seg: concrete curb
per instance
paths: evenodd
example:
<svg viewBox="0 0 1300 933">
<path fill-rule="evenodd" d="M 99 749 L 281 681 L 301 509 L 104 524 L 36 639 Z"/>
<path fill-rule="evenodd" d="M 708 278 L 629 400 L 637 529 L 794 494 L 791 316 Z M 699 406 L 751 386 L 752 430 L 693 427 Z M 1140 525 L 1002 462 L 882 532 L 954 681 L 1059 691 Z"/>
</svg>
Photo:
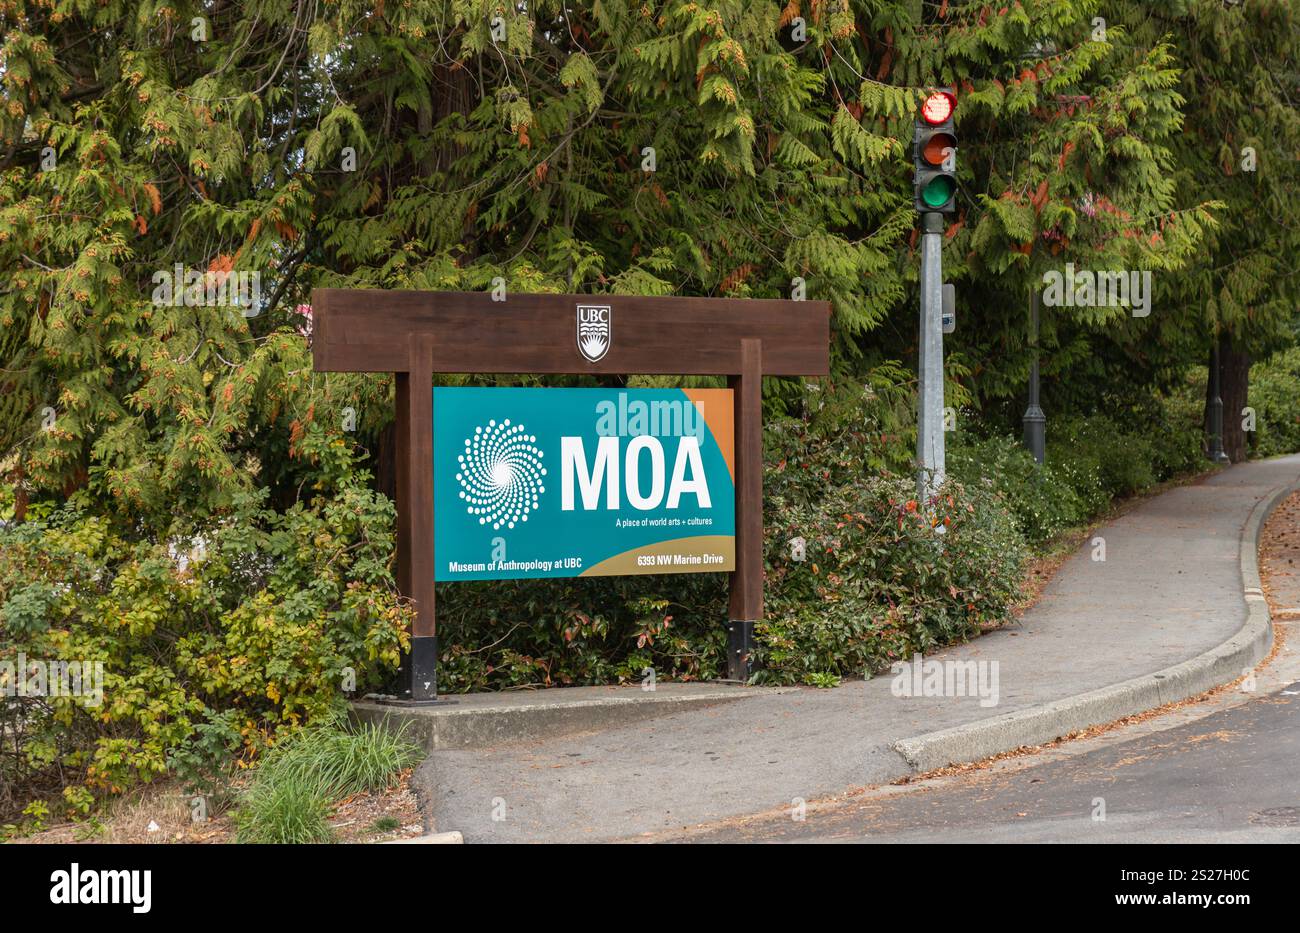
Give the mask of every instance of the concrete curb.
<svg viewBox="0 0 1300 933">
<path fill-rule="evenodd" d="M 1245 523 L 1239 545 L 1239 561 L 1247 618 L 1237 633 L 1217 647 L 1171 667 L 1118 684 L 1008 714 L 896 741 L 891 747 L 918 773 L 960 762 L 970 762 L 1026 746 L 1047 743 L 1076 730 L 1113 721 L 1190 697 L 1238 678 L 1266 656 L 1271 648 L 1273 633 L 1267 605 L 1262 592 L 1257 553 L 1263 524 L 1276 505 L 1300 485 L 1292 482 L 1257 503 Z"/>
<path fill-rule="evenodd" d="M 517 695 L 462 695 L 446 706 L 404 707 L 365 701 L 352 703 L 353 718 L 387 728 L 404 728 L 411 739 L 429 750 L 482 748 L 600 730 L 650 718 L 737 701 L 774 692 L 785 692 L 785 688 L 689 685 L 700 689 L 679 693 L 672 684 L 663 684 L 654 692 L 631 688 L 592 698 L 577 698 L 581 688 L 566 688 L 539 695 L 536 700 L 523 700 Z M 569 700 L 565 695 L 570 692 L 576 697 Z"/>
<path fill-rule="evenodd" d="M 447 844 L 464 844 L 463 835 L 458 831 L 448 831 L 450 832 L 434 833 L 417 837 L 389 841 L 380 844 L 391 845 Z"/>
</svg>

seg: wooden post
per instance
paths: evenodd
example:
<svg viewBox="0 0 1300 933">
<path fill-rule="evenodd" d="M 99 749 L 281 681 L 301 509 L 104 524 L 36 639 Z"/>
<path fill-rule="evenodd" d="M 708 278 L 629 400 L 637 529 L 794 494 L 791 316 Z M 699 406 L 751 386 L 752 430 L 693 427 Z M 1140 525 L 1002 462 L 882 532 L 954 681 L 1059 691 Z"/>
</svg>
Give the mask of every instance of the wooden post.
<svg viewBox="0 0 1300 933">
<path fill-rule="evenodd" d="M 731 575 L 728 632 L 728 679 L 747 681 L 751 674 L 750 656 L 752 652 L 754 623 L 762 617 L 763 557 L 762 487 L 762 342 L 758 339 L 748 338 L 741 341 L 740 374 L 729 378 L 733 394 L 735 437 L 736 490 L 735 569 Z"/>
<path fill-rule="evenodd" d="M 399 699 L 425 703 L 437 699 L 436 665 L 438 652 L 435 617 L 432 445 L 433 441 L 432 378 L 433 336 L 423 335 L 411 339 L 408 373 L 397 373 L 397 429 L 396 444 L 398 533 L 397 538 L 397 581 L 400 592 L 409 597 L 416 611 L 409 654 L 405 655 L 399 675 Z"/>
</svg>

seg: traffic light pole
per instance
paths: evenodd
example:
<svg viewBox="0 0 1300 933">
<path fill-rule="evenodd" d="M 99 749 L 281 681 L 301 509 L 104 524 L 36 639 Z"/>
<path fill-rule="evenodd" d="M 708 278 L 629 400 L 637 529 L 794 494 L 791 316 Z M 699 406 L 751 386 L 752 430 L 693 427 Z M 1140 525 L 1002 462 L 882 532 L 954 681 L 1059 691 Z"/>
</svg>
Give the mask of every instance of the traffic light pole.
<svg viewBox="0 0 1300 933">
<path fill-rule="evenodd" d="M 945 228 L 944 214 L 955 212 L 957 143 L 953 119 L 956 101 L 954 88 L 946 87 L 932 90 L 922 102 L 914 130 L 913 145 L 914 177 L 914 205 L 921 217 L 920 322 L 919 330 L 918 371 L 917 496 L 924 507 L 945 480 L 943 344 L 943 283 L 941 253 L 941 237 Z"/>
<path fill-rule="evenodd" d="M 920 293 L 918 437 L 917 442 L 918 482 L 918 497 L 923 504 L 928 501 L 945 479 L 945 444 L 943 419 L 944 399 L 943 363 L 941 234 L 944 228 L 943 215 L 937 212 L 922 213 Z"/>
</svg>

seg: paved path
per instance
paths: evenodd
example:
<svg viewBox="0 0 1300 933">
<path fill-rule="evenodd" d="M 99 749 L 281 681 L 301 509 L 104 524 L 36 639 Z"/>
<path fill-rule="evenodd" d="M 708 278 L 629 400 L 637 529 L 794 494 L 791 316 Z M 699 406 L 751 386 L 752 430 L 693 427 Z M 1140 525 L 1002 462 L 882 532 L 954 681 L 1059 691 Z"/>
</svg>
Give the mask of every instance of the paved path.
<svg viewBox="0 0 1300 933">
<path fill-rule="evenodd" d="M 1098 532 L 1106 541 L 1106 561 L 1093 561 L 1087 544 L 1060 569 L 1035 606 L 1015 625 L 931 657 L 998 662 L 1000 695 L 996 709 L 981 707 L 979 698 L 899 698 L 892 695 L 888 675 L 830 690 L 807 689 L 668 716 L 605 731 L 482 750 L 448 750 L 433 753 L 416 774 L 428 793 L 437 829 L 462 831 L 467 842 L 605 840 L 655 832 L 783 806 L 901 777 L 912 771 L 891 745 L 897 740 L 1057 700 L 1160 670 L 1218 646 L 1239 630 L 1247 615 L 1238 560 L 1242 528 L 1256 503 L 1300 479 L 1299 456 L 1234 466 L 1198 484 L 1174 489 L 1139 505 Z"/>
</svg>

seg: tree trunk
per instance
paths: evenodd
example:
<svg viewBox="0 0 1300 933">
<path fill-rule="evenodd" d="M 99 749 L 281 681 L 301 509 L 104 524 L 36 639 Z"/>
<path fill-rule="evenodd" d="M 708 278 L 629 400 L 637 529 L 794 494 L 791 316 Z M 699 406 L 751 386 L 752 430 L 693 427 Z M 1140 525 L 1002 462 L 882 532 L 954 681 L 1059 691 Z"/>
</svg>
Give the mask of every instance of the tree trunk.
<svg viewBox="0 0 1300 933">
<path fill-rule="evenodd" d="M 1221 397 L 1223 402 L 1224 420 L 1223 442 L 1225 451 L 1233 464 L 1247 460 L 1247 432 L 1243 429 L 1246 416 L 1244 411 L 1248 405 L 1248 385 L 1251 362 L 1249 354 L 1236 349 L 1225 334 L 1221 339 L 1219 351 L 1221 378 Z"/>
<path fill-rule="evenodd" d="M 444 119 L 452 113 L 469 114 L 473 108 L 477 90 L 473 77 L 467 69 L 457 63 L 451 66 L 439 64 L 433 68 L 430 93 L 418 103 L 416 114 L 416 128 L 421 136 L 427 136 Z M 396 422 L 395 418 L 381 430 L 376 440 L 373 465 L 374 487 L 392 500 L 396 501 Z M 451 144 L 438 149 L 431 148 L 414 166 L 420 175 L 427 176 L 452 165 L 466 150 L 466 146 Z M 474 231 L 474 220 L 472 214 L 465 218 L 462 244 L 464 248 L 461 264 L 468 265 L 480 250 Z"/>
<path fill-rule="evenodd" d="M 1230 338 L 1224 334 L 1220 339 L 1219 349 L 1220 395 L 1223 405 L 1223 449 L 1233 464 L 1245 461 L 1248 455 L 1248 435 L 1243 426 L 1246 416 L 1243 411 L 1248 405 L 1248 381 L 1251 362 L 1249 355 L 1234 348 Z M 1210 406 L 1213 388 L 1213 373 L 1207 378 L 1204 423 L 1208 447 L 1213 428 L 1210 421 Z M 1211 350 L 1209 366 L 1214 366 L 1214 354 Z"/>
</svg>

